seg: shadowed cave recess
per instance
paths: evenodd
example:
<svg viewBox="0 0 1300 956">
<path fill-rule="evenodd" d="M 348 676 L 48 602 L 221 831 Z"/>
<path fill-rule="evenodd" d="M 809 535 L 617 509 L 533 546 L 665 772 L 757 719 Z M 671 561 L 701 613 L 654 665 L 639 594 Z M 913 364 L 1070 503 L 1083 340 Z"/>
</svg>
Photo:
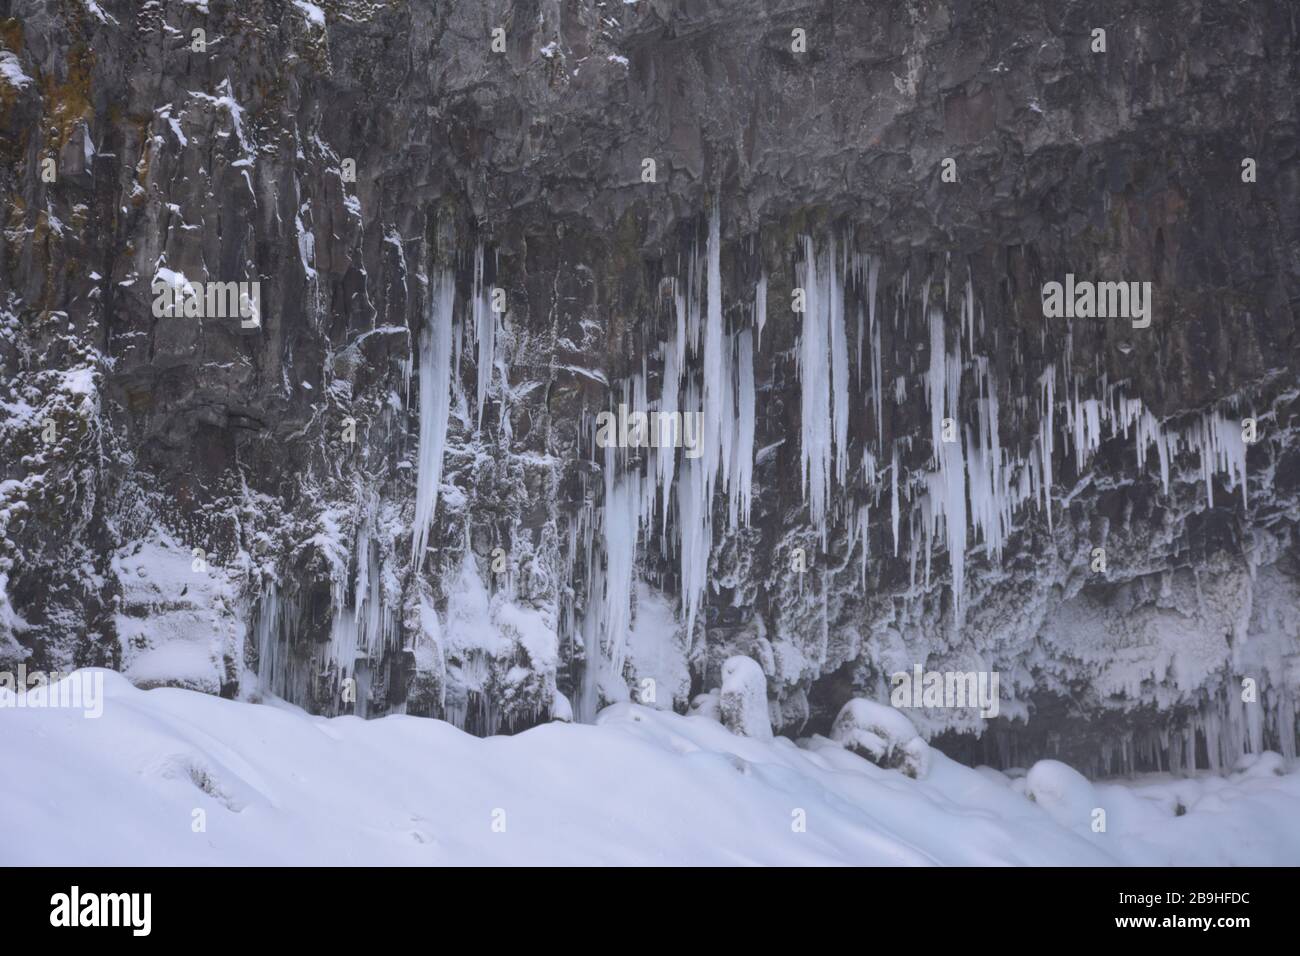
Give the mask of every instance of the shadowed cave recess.
<svg viewBox="0 0 1300 956">
<path fill-rule="evenodd" d="M 0 370 L 0 668 L 115 667 L 140 687 L 180 686 L 253 701 L 276 695 L 317 714 L 438 716 L 478 734 L 512 732 L 628 699 L 685 712 L 735 654 L 753 657 L 764 671 L 773 728 L 792 737 L 824 732 L 850 697 L 889 700 L 891 673 L 924 670 L 998 673 L 999 716 L 942 706 L 909 712 L 922 734 L 955 759 L 1007 768 L 1055 755 L 1091 775 L 1225 767 L 1265 748 L 1295 758 L 1300 675 L 1300 417 L 1300 227 L 1295 6 L 1265 0 L 1133 2 L 561 2 L 84 3 L 0 1 Z M 260 284 L 260 323 L 154 315 L 158 276 Z M 1043 285 L 1067 278 L 1151 284 L 1149 327 L 1121 318 L 1045 317 Z M 597 416 L 629 410 L 699 414 L 698 448 L 606 447 Z"/>
</svg>

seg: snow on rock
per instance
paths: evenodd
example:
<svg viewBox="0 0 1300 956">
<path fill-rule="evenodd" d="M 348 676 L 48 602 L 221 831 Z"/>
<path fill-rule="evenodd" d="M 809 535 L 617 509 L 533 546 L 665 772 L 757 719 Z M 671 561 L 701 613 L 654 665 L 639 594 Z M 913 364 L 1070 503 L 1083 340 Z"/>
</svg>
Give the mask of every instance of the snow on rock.
<svg viewBox="0 0 1300 956">
<path fill-rule="evenodd" d="M 14 89 L 21 90 L 32 84 L 32 78 L 25 73 L 17 56 L 8 50 L 0 49 L 0 76 Z"/>
<path fill-rule="evenodd" d="M 411 693 L 417 700 L 436 701 L 440 706 L 444 703 L 443 693 L 446 669 L 445 646 L 442 624 L 425 585 L 410 597 L 404 609 L 404 629 L 408 637 L 407 649 L 411 652 L 414 665 Z"/>
<path fill-rule="evenodd" d="M 317 4 L 306 2 L 303 0 L 293 0 L 294 5 L 306 18 L 310 22 L 317 27 L 324 28 L 325 24 L 325 18 L 323 10 Z"/>
<path fill-rule="evenodd" d="M 551 720 L 554 721 L 570 723 L 573 721 L 573 712 L 571 703 L 566 696 L 561 693 L 557 692 L 553 698 L 551 710 Z"/>
<path fill-rule="evenodd" d="M 675 608 L 667 596 L 644 582 L 638 582 L 636 588 L 636 620 L 628 634 L 625 670 L 637 702 L 661 709 L 672 709 L 689 701 L 691 679 L 684 632 L 676 620 Z"/>
<path fill-rule="evenodd" d="M 234 591 L 224 571 L 207 560 L 200 551 L 188 550 L 160 531 L 149 540 L 123 547 L 110 562 L 122 590 L 122 603 L 114 621 L 121 646 L 122 669 L 129 680 L 140 687 L 176 686 L 218 694 L 224 684 L 238 680 L 246 629 Z"/>
<path fill-rule="evenodd" d="M 969 865 L 1290 864 L 1300 862 L 1300 774 L 1243 774 L 1098 787 L 1104 806 L 1130 809 L 1111 813 L 1107 834 L 1060 825 L 1048 804 L 935 753 L 930 774 L 920 780 L 878 767 L 823 737 L 796 748 L 789 741 L 738 737 L 717 723 L 624 703 L 605 709 L 593 726 L 549 722 L 511 737 L 476 738 L 442 721 L 409 716 L 320 718 L 291 707 L 259 705 L 171 688 L 140 691 L 119 674 L 103 670 L 103 708 L 99 719 L 85 719 L 79 709 L 15 708 L 12 694 L 0 689 L 0 765 L 21 769 L 0 776 L 0 819 L 16 821 L 0 852 L 6 865 L 242 865 L 743 864 Z M 206 834 L 197 840 L 189 826 L 194 808 L 206 811 Z M 803 811 L 806 829 L 791 827 L 794 811 Z M 1044 783 L 1036 793 L 1059 792 Z"/>
<path fill-rule="evenodd" d="M 7 593 L 8 583 L 8 575 L 0 569 L 0 661 L 18 661 L 24 659 L 29 652 L 16 641 L 16 635 L 21 631 L 26 629 L 26 623 L 15 611 Z"/>
<path fill-rule="evenodd" d="M 761 740 L 769 740 L 773 737 L 766 691 L 766 678 L 760 665 L 753 658 L 737 655 L 726 660 L 722 668 L 722 684 L 720 700 L 720 709 L 722 721 L 727 728 L 735 734 Z"/>
<path fill-rule="evenodd" d="M 926 775 L 930 761 L 930 748 L 919 736 L 915 727 L 907 717 L 895 708 L 862 698 L 854 698 L 847 702 L 839 713 L 833 725 L 830 739 L 881 767 L 901 769 L 908 776 L 919 779 Z"/>
<path fill-rule="evenodd" d="M 1100 806 L 1098 795 L 1089 781 L 1074 769 L 1058 760 L 1040 760 L 1031 767 L 1025 781 L 1025 793 L 1032 800 L 1040 805 L 1062 826 L 1072 828 L 1090 825 L 1093 811 Z"/>
</svg>

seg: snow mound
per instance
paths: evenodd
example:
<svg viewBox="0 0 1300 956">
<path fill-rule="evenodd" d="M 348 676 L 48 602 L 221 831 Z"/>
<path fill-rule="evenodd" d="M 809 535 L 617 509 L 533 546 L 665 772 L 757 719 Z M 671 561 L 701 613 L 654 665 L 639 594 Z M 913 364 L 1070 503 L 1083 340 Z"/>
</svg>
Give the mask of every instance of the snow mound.
<svg viewBox="0 0 1300 956">
<path fill-rule="evenodd" d="M 930 772 L 920 780 L 875 765 L 825 737 L 800 742 L 738 736 L 716 721 L 623 702 L 603 710 L 594 724 L 547 723 L 511 737 L 476 738 L 443 721 L 410 716 L 321 718 L 292 707 L 235 701 L 171 687 L 142 691 L 117 672 L 95 671 L 103 677 L 103 716 L 88 720 L 76 709 L 18 707 L 16 695 L 0 693 L 0 767 L 0 819 L 11 822 L 0 848 L 0 865 L 815 865 L 1157 865 L 1300 864 L 1300 773 L 1147 779 L 1131 785 L 1091 784 L 1110 817 L 1106 834 L 1058 822 L 1057 809 L 1078 799 L 1079 782 L 1058 764 L 1038 764 L 1030 773 L 1034 801 L 1001 780 L 930 751 Z"/>
<path fill-rule="evenodd" d="M 1089 824 L 1093 811 L 1100 807 L 1099 798 L 1091 783 L 1079 773 L 1064 763 L 1050 759 L 1036 762 L 1025 779 L 1025 794 L 1044 808 L 1061 826 L 1072 827 Z"/>
<path fill-rule="evenodd" d="M 723 663 L 720 709 L 723 724 L 735 734 L 762 740 L 770 740 L 773 736 L 768 707 L 766 678 L 760 665 L 751 658 L 737 655 L 729 658 Z"/>
<path fill-rule="evenodd" d="M 720 691 L 716 688 L 710 691 L 696 695 L 692 700 L 688 712 L 688 716 L 697 716 L 721 722 Z"/>
<path fill-rule="evenodd" d="M 913 778 L 923 778 L 928 771 L 930 749 L 909 719 L 895 708 L 858 697 L 847 702 L 838 715 L 831 730 L 831 739 L 882 768 L 896 768 Z"/>
</svg>

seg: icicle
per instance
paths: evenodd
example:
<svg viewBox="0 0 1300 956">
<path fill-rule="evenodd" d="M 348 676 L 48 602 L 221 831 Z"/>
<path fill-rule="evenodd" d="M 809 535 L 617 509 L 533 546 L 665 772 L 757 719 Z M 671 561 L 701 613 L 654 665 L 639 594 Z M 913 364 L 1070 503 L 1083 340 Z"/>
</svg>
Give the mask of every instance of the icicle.
<svg viewBox="0 0 1300 956">
<path fill-rule="evenodd" d="M 682 372 L 685 362 L 687 338 L 688 316 L 687 295 L 681 289 L 675 279 L 673 284 L 674 296 L 675 327 L 674 354 L 678 363 L 675 367 L 676 382 L 666 381 L 666 388 L 671 386 L 675 392 L 680 388 Z"/>
<path fill-rule="evenodd" d="M 1246 445 L 1238 425 L 1216 413 L 1204 415 L 1194 449 L 1199 452 L 1206 484 L 1208 505 L 1213 508 L 1213 489 L 1212 476 L 1220 471 L 1227 474 L 1229 490 L 1233 490 L 1240 483 L 1243 507 L 1247 507 Z"/>
<path fill-rule="evenodd" d="M 831 436 L 830 431 L 830 388 L 823 311 L 820 295 L 820 284 L 812 239 L 804 237 L 805 257 L 799 269 L 799 282 L 804 291 L 805 308 L 800 339 L 799 369 L 801 381 L 801 473 L 803 494 L 808 503 L 813 524 L 824 530 L 824 514 L 828 493 Z"/>
<path fill-rule="evenodd" d="M 604 474 L 605 496 L 602 518 L 602 531 L 605 560 L 602 597 L 597 631 L 600 647 L 589 648 L 584 687 L 584 700 L 595 701 L 594 687 L 606 662 L 611 675 L 621 675 L 627 638 L 631 622 L 631 602 L 642 498 L 640 476 L 635 472 L 616 477 L 617 465 L 616 450 L 612 445 L 605 448 Z M 583 719 L 589 719 L 595 714 L 590 712 Z"/>
<path fill-rule="evenodd" d="M 941 443 L 940 467 L 937 473 L 927 475 L 928 494 L 926 504 L 928 508 L 926 582 L 928 586 L 930 565 L 929 541 L 932 535 L 937 535 L 941 519 L 945 532 L 945 540 L 952 570 L 955 623 L 958 628 L 962 626 L 964 614 L 964 579 L 967 526 L 966 477 L 962 441 Z"/>
<path fill-rule="evenodd" d="M 483 285 L 484 268 L 483 247 L 479 242 L 475 252 L 472 300 L 472 326 L 478 343 L 477 366 L 477 420 L 480 427 L 494 362 L 496 316 L 488 299 L 488 292 Z"/>
<path fill-rule="evenodd" d="M 678 395 L 682 374 L 682 353 L 674 342 L 663 343 L 664 365 L 663 389 L 658 406 L 659 413 L 675 419 L 678 412 Z M 670 510 L 670 496 L 674 478 L 676 459 L 676 449 L 671 444 L 656 450 L 655 455 L 662 512 L 662 529 L 666 535 Z M 680 333 L 676 343 L 685 344 Z M 679 321 L 679 334 L 684 325 Z"/>
<path fill-rule="evenodd" d="M 412 559 L 417 571 L 422 568 L 431 524 L 435 511 L 442 470 L 450 407 L 450 392 L 454 279 L 450 271 L 443 270 L 434 281 L 427 324 L 420 338 L 419 379 L 419 397 L 420 430 Z"/>
<path fill-rule="evenodd" d="M 899 533 L 901 509 L 899 495 L 899 482 L 900 460 L 898 443 L 894 442 L 892 446 L 891 475 L 891 524 L 894 549 L 893 553 L 896 558 L 899 552 Z"/>
<path fill-rule="evenodd" d="M 805 305 L 799 351 L 799 370 L 801 381 L 801 474 L 804 497 L 809 503 L 810 519 L 818 528 L 822 543 L 826 543 L 826 509 L 830 500 L 832 449 L 835 454 L 835 473 L 842 484 L 847 475 L 848 375 L 847 343 L 844 331 L 843 296 L 836 274 L 836 250 L 833 242 L 819 264 L 811 238 L 804 237 L 804 260 L 797 269 Z"/>
<path fill-rule="evenodd" d="M 943 319 L 939 309 L 931 310 L 929 318 L 930 328 L 930 343 L 929 366 L 926 384 L 931 414 L 932 436 L 932 461 L 937 467 L 942 459 L 942 436 L 945 407 L 946 373 L 946 350 Z M 928 298 L 928 282 L 925 291 Z"/>
<path fill-rule="evenodd" d="M 280 644 L 280 628 L 281 620 L 279 590 L 275 583 L 270 583 L 263 592 L 257 607 L 255 635 L 258 652 L 258 687 L 263 694 L 271 693 L 283 697 L 284 689 L 281 669 L 284 656 Z"/>
<path fill-rule="evenodd" d="M 710 219 L 707 249 L 707 303 L 702 381 L 703 387 L 703 456 L 706 497 L 711 501 L 717 472 L 730 468 L 723 449 L 729 450 L 732 419 L 728 417 L 732 396 L 730 356 L 725 343 L 721 299 L 720 256 L 720 213 L 715 204 Z"/>
<path fill-rule="evenodd" d="M 688 261 L 688 273 L 686 299 L 687 309 L 687 334 L 692 354 L 699 355 L 701 322 L 700 305 L 700 293 L 701 279 L 697 265 L 697 255 L 693 254 Z"/>
<path fill-rule="evenodd" d="M 336 679 L 340 682 L 355 674 L 359 651 L 358 630 L 358 623 L 354 614 L 348 614 L 343 607 L 335 607 L 333 616 L 327 653 L 328 661 L 334 664 Z M 356 696 L 354 712 L 363 717 L 367 696 L 359 692 Z"/>
<path fill-rule="evenodd" d="M 866 335 L 865 312 L 860 303 L 857 310 L 855 364 L 856 376 L 859 388 L 861 388 L 863 366 L 862 357 L 863 347 Z"/>
<path fill-rule="evenodd" d="M 691 636 L 706 584 L 712 537 L 711 501 L 706 490 L 703 459 L 685 457 L 683 461 L 678 494 L 682 603 L 687 622 L 687 634 Z M 700 395 L 692 382 L 686 389 L 685 409 L 690 410 L 698 409 Z"/>
<path fill-rule="evenodd" d="M 877 446 L 883 452 L 883 383 L 881 349 L 881 327 L 876 321 L 876 302 L 880 262 L 879 258 L 872 256 L 868 266 L 868 309 L 869 327 L 871 336 L 873 401 L 875 408 L 877 428 L 876 432 Z"/>
<path fill-rule="evenodd" d="M 836 482 L 842 487 L 846 482 L 848 469 L 849 384 L 848 367 L 848 353 L 844 311 L 844 291 L 836 270 L 836 245 L 832 240 L 827 256 L 827 269 L 824 278 L 826 285 L 825 299 L 828 307 L 826 322 L 829 327 L 832 380 L 832 409 L 836 470 Z"/>
<path fill-rule="evenodd" d="M 861 579 L 860 584 L 864 591 L 866 587 L 869 556 L 869 514 L 870 508 L 869 504 L 864 504 L 859 508 L 858 517 L 858 536 L 861 541 L 862 552 L 861 567 Z"/>
<path fill-rule="evenodd" d="M 1052 459 L 1054 451 L 1054 407 L 1055 365 L 1049 365 L 1039 379 L 1040 389 L 1040 416 L 1038 444 L 1040 455 L 1041 470 L 1039 476 L 1039 485 L 1042 495 L 1042 504 L 1045 508 L 1049 530 L 1051 530 L 1053 521 L 1051 499 L 1052 473 Z"/>
<path fill-rule="evenodd" d="M 1096 399 L 1080 400 L 1078 393 L 1079 382 L 1075 379 L 1073 399 L 1068 402 L 1067 421 L 1075 451 L 1076 473 L 1082 474 L 1087 462 L 1100 447 L 1102 439 L 1101 426 L 1102 404 Z"/>
<path fill-rule="evenodd" d="M 720 476 L 721 486 L 726 489 L 732 487 L 732 472 L 734 468 L 737 417 L 736 376 L 737 367 L 736 358 L 737 344 L 735 335 L 723 334 L 723 354 L 721 363 L 724 379 L 719 394 L 721 405 L 718 428 Z"/>
<path fill-rule="evenodd" d="M 975 324 L 975 304 L 973 288 L 973 275 L 968 267 L 968 280 L 966 286 L 964 306 L 965 319 L 968 336 L 968 350 L 973 356 L 974 350 Z"/>
<path fill-rule="evenodd" d="M 766 322 L 768 277 L 765 269 L 756 283 L 755 292 L 755 309 L 754 316 L 757 335 L 757 347 L 761 350 L 761 335 Z"/>
<path fill-rule="evenodd" d="M 738 388 L 737 397 L 738 431 L 734 450 L 736 463 L 732 471 L 733 490 L 729 493 L 732 529 L 737 526 L 737 510 L 747 527 L 750 522 L 752 503 L 752 484 L 754 460 L 754 442 L 756 426 L 756 403 L 753 368 L 753 338 L 750 330 L 742 330 L 737 337 L 737 376 Z"/>
<path fill-rule="evenodd" d="M 354 606 L 353 615 L 357 630 L 357 645 L 364 654 L 378 659 L 384 651 L 393 646 L 397 632 L 395 612 L 384 604 L 382 571 L 377 548 L 372 541 L 371 532 L 372 514 L 377 504 L 373 497 L 366 502 L 364 518 L 359 522 L 354 560 L 357 571 L 353 598 Z M 350 669 L 352 661 L 339 661 Z"/>
<path fill-rule="evenodd" d="M 981 397 L 978 403 L 979 425 L 973 442 L 968 441 L 967 466 L 972 526 L 984 536 L 986 554 L 1000 562 L 1003 545 L 1011 530 L 1014 505 L 1026 497 L 1027 493 L 1017 496 L 1012 492 L 1010 475 L 1004 468 L 999 432 L 999 408 L 996 383 L 992 378 L 987 359 L 980 358 L 977 362 L 977 374 Z"/>
</svg>

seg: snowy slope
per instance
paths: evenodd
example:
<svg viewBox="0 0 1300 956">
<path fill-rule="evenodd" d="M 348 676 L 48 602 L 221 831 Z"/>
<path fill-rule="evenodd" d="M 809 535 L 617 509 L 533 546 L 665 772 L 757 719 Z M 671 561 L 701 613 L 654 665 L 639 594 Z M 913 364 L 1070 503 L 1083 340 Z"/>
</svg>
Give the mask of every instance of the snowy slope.
<svg viewBox="0 0 1300 956">
<path fill-rule="evenodd" d="M 1044 761 L 1019 781 L 985 768 L 970 770 L 934 752 L 928 776 L 919 781 L 877 767 L 820 737 L 798 746 L 783 737 L 771 742 L 736 737 L 715 721 L 622 704 L 605 709 L 596 726 L 550 723 L 511 737 L 476 738 L 438 720 L 396 716 L 373 721 L 309 716 L 295 709 L 237 702 L 179 689 L 138 690 L 119 674 L 103 672 L 106 698 L 101 719 L 86 719 L 76 710 L 16 709 L 8 691 L 0 715 L 0 818 L 7 822 L 2 864 L 1052 864 L 1300 864 L 1300 773 L 1277 774 L 1277 761 L 1266 755 L 1249 771 L 1224 778 L 1149 781 L 1131 786 L 1091 785 L 1056 762 Z M 1093 808 L 1107 809 L 1108 833 L 1090 832 Z M 206 832 L 193 829 L 196 809 L 206 811 Z"/>
</svg>

